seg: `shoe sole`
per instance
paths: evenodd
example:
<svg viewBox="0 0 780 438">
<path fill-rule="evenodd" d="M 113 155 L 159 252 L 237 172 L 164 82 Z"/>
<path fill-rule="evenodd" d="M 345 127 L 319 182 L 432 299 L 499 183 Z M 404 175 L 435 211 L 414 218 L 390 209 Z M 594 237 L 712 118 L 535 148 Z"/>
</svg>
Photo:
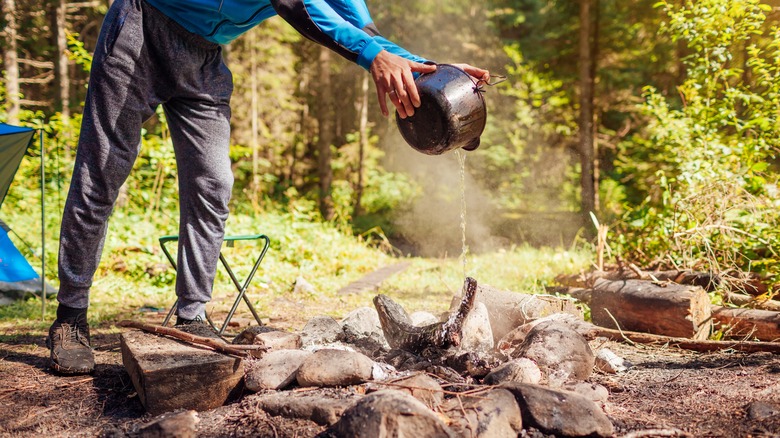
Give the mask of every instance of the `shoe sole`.
<svg viewBox="0 0 780 438">
<path fill-rule="evenodd" d="M 65 375 L 77 375 L 90 374 L 94 372 L 94 368 L 74 368 L 64 367 L 49 359 L 49 368 L 58 374 Z"/>
</svg>

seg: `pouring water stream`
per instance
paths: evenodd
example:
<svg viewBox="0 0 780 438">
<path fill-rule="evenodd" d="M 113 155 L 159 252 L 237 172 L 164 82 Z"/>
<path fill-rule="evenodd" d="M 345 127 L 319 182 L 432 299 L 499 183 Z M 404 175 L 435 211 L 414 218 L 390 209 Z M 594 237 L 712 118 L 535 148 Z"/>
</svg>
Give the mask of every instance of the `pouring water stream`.
<svg viewBox="0 0 780 438">
<path fill-rule="evenodd" d="M 461 240 L 462 245 L 461 252 L 461 256 L 460 256 L 463 269 L 463 276 L 464 280 L 468 277 L 467 272 L 467 263 L 468 247 L 466 241 L 466 201 L 465 178 L 465 169 L 466 153 L 458 149 L 456 153 L 460 166 L 461 211 L 460 216 Z"/>
</svg>

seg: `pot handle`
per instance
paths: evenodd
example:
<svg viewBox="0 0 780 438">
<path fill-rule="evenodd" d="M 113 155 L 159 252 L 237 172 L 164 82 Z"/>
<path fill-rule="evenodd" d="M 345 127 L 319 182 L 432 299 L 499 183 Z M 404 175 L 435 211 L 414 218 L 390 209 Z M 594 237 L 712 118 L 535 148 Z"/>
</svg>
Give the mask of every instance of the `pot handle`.
<svg viewBox="0 0 780 438">
<path fill-rule="evenodd" d="M 480 81 L 480 83 L 490 86 L 493 86 L 503 82 L 507 80 L 507 76 L 505 75 L 499 75 L 495 74 L 497 75 L 491 75 L 490 80 L 486 82 L 484 81 Z"/>
<path fill-rule="evenodd" d="M 480 143 L 480 138 L 476 138 L 466 145 L 461 148 L 467 151 L 471 151 L 475 150 L 479 147 Z"/>
</svg>

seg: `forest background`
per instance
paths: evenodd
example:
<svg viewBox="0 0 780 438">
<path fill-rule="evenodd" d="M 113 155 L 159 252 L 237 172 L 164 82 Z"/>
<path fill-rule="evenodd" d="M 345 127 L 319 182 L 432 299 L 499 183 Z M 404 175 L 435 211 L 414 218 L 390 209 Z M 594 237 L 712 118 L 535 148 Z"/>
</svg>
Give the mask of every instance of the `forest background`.
<svg viewBox="0 0 780 438">
<path fill-rule="evenodd" d="M 507 76 L 507 81 L 484 90 L 490 118 L 478 150 L 466 154 L 465 191 L 468 252 L 487 255 L 485 265 L 520 263 L 508 256 L 519 248 L 559 247 L 573 252 L 540 250 L 553 270 L 575 270 L 592 264 L 597 241 L 606 242 L 607 256 L 647 267 L 682 267 L 727 273 L 734 269 L 762 273 L 773 283 L 780 281 L 780 189 L 778 185 L 780 128 L 780 0 L 622 1 L 486 0 L 401 0 L 367 3 L 382 34 L 416 54 L 441 63 L 466 62 Z M 461 253 L 461 170 L 454 153 L 430 158 L 414 151 L 399 136 L 393 118 L 382 118 L 368 73 L 302 37 L 276 16 L 224 48 L 234 79 L 231 159 L 236 180 L 227 232 L 265 232 L 271 236 L 275 270 L 262 278 L 263 284 L 284 293 L 300 275 L 312 275 L 315 287 L 327 287 L 317 276 L 326 271 L 351 278 L 387 262 L 383 255 L 456 256 Z M 56 249 L 61 213 L 72 169 L 92 53 L 109 0 L 2 0 L 3 81 L 0 90 L 0 120 L 44 130 L 48 246 Z M 155 238 L 176 232 L 178 204 L 176 162 L 162 109 L 145 124 L 141 154 L 115 208 L 101 271 L 169 290 L 174 275 L 164 267 Z M 39 229 L 34 225 L 40 215 L 40 150 L 30 148 L 0 214 L 33 258 L 41 255 Z M 56 279 L 56 251 L 47 251 L 47 278 Z M 358 265 L 353 271 L 345 259 Z"/>
</svg>

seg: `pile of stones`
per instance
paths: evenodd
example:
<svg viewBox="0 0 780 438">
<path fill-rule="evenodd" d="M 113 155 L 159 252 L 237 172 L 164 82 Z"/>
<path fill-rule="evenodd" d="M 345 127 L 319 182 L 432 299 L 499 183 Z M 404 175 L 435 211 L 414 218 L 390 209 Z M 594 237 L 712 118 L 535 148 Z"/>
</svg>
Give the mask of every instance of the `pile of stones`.
<svg viewBox="0 0 780 438">
<path fill-rule="evenodd" d="M 559 436 L 611 436 L 614 428 L 604 412 L 609 394 L 607 388 L 587 381 L 594 371 L 613 373 L 624 371 L 629 365 L 609 350 L 594 351 L 578 329 L 582 317 L 574 306 L 562 306 L 563 311 L 543 317 L 515 312 L 519 316 L 507 318 L 513 311 L 527 306 L 528 295 L 507 293 L 480 287 L 480 296 L 464 322 L 460 345 L 443 351 L 433 349 L 420 352 L 399 351 L 390 347 L 376 310 L 369 307 L 356 309 L 339 321 L 326 315 L 312 318 L 299 334 L 266 327 L 250 327 L 235 338 L 234 343 L 262 345 L 268 350 L 259 357 L 245 361 L 245 386 L 252 394 L 242 400 L 273 415 L 308 419 L 328 427 L 323 436 L 356 437 L 423 436 L 430 437 L 515 437 L 528 430 Z M 418 312 L 407 315 L 414 325 L 423 326 L 443 321 L 449 316 Z"/>
</svg>

